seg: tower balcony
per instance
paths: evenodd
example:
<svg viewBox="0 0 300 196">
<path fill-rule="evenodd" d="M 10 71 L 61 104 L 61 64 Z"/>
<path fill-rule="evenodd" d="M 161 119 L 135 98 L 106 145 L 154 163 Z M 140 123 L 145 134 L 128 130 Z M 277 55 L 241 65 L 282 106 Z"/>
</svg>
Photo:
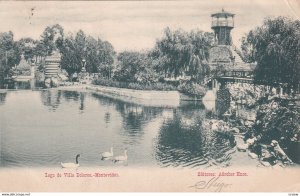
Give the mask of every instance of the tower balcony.
<svg viewBox="0 0 300 196">
<path fill-rule="evenodd" d="M 212 28 L 219 27 L 229 27 L 233 28 L 234 26 L 234 21 L 230 21 L 226 20 L 227 21 L 212 21 L 212 25 L 211 26 Z"/>
</svg>

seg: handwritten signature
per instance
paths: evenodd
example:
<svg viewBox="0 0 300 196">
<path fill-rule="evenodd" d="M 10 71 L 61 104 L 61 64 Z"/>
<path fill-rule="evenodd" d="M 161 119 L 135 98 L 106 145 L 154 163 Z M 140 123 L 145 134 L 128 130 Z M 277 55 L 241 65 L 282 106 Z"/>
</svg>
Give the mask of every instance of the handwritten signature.
<svg viewBox="0 0 300 196">
<path fill-rule="evenodd" d="M 188 187 L 193 188 L 195 188 L 196 191 L 200 189 L 205 190 L 213 191 L 216 192 L 220 192 L 224 189 L 229 187 L 233 184 L 229 184 L 221 181 L 220 176 L 216 177 L 213 177 L 208 180 L 204 180 L 196 182 L 194 185 Z"/>
</svg>

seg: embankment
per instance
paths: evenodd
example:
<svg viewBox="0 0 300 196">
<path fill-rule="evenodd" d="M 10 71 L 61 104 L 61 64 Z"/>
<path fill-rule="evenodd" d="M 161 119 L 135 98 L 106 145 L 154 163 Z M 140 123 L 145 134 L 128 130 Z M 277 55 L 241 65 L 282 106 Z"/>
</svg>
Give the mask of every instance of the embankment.
<svg viewBox="0 0 300 196">
<path fill-rule="evenodd" d="M 94 85 L 89 85 L 85 88 L 99 94 L 116 99 L 122 100 L 123 101 L 130 102 L 143 105 L 151 106 L 178 107 L 180 103 L 180 93 L 177 91 L 170 91 L 140 90 L 128 89 L 122 88 L 110 87 Z"/>
</svg>

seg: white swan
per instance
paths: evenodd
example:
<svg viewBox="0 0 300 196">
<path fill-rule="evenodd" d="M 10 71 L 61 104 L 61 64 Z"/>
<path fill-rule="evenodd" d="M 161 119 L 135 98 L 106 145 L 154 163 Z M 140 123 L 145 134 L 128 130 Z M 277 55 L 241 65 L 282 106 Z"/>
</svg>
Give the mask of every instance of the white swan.
<svg viewBox="0 0 300 196">
<path fill-rule="evenodd" d="M 125 150 L 124 153 L 124 155 L 122 155 L 114 157 L 113 161 L 116 162 L 120 162 L 127 161 L 128 157 L 127 154 L 127 150 Z"/>
<path fill-rule="evenodd" d="M 61 161 L 61 166 L 64 168 L 75 168 L 79 167 L 78 159 L 80 156 L 80 154 L 77 154 L 76 157 L 76 163 L 62 163 Z"/>
<path fill-rule="evenodd" d="M 113 147 L 111 147 L 110 150 L 110 152 L 104 152 L 101 154 L 102 158 L 103 159 L 113 157 Z"/>
</svg>

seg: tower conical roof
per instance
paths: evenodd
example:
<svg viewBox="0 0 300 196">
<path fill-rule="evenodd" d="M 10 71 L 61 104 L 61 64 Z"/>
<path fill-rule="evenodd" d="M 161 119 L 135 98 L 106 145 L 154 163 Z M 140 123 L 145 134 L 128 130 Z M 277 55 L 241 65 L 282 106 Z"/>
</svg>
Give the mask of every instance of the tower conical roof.
<svg viewBox="0 0 300 196">
<path fill-rule="evenodd" d="M 216 12 L 218 13 L 211 14 L 211 17 L 229 17 L 227 16 L 232 17 L 235 15 L 235 14 L 228 12 L 223 9 L 222 10 L 221 12 Z"/>
</svg>

